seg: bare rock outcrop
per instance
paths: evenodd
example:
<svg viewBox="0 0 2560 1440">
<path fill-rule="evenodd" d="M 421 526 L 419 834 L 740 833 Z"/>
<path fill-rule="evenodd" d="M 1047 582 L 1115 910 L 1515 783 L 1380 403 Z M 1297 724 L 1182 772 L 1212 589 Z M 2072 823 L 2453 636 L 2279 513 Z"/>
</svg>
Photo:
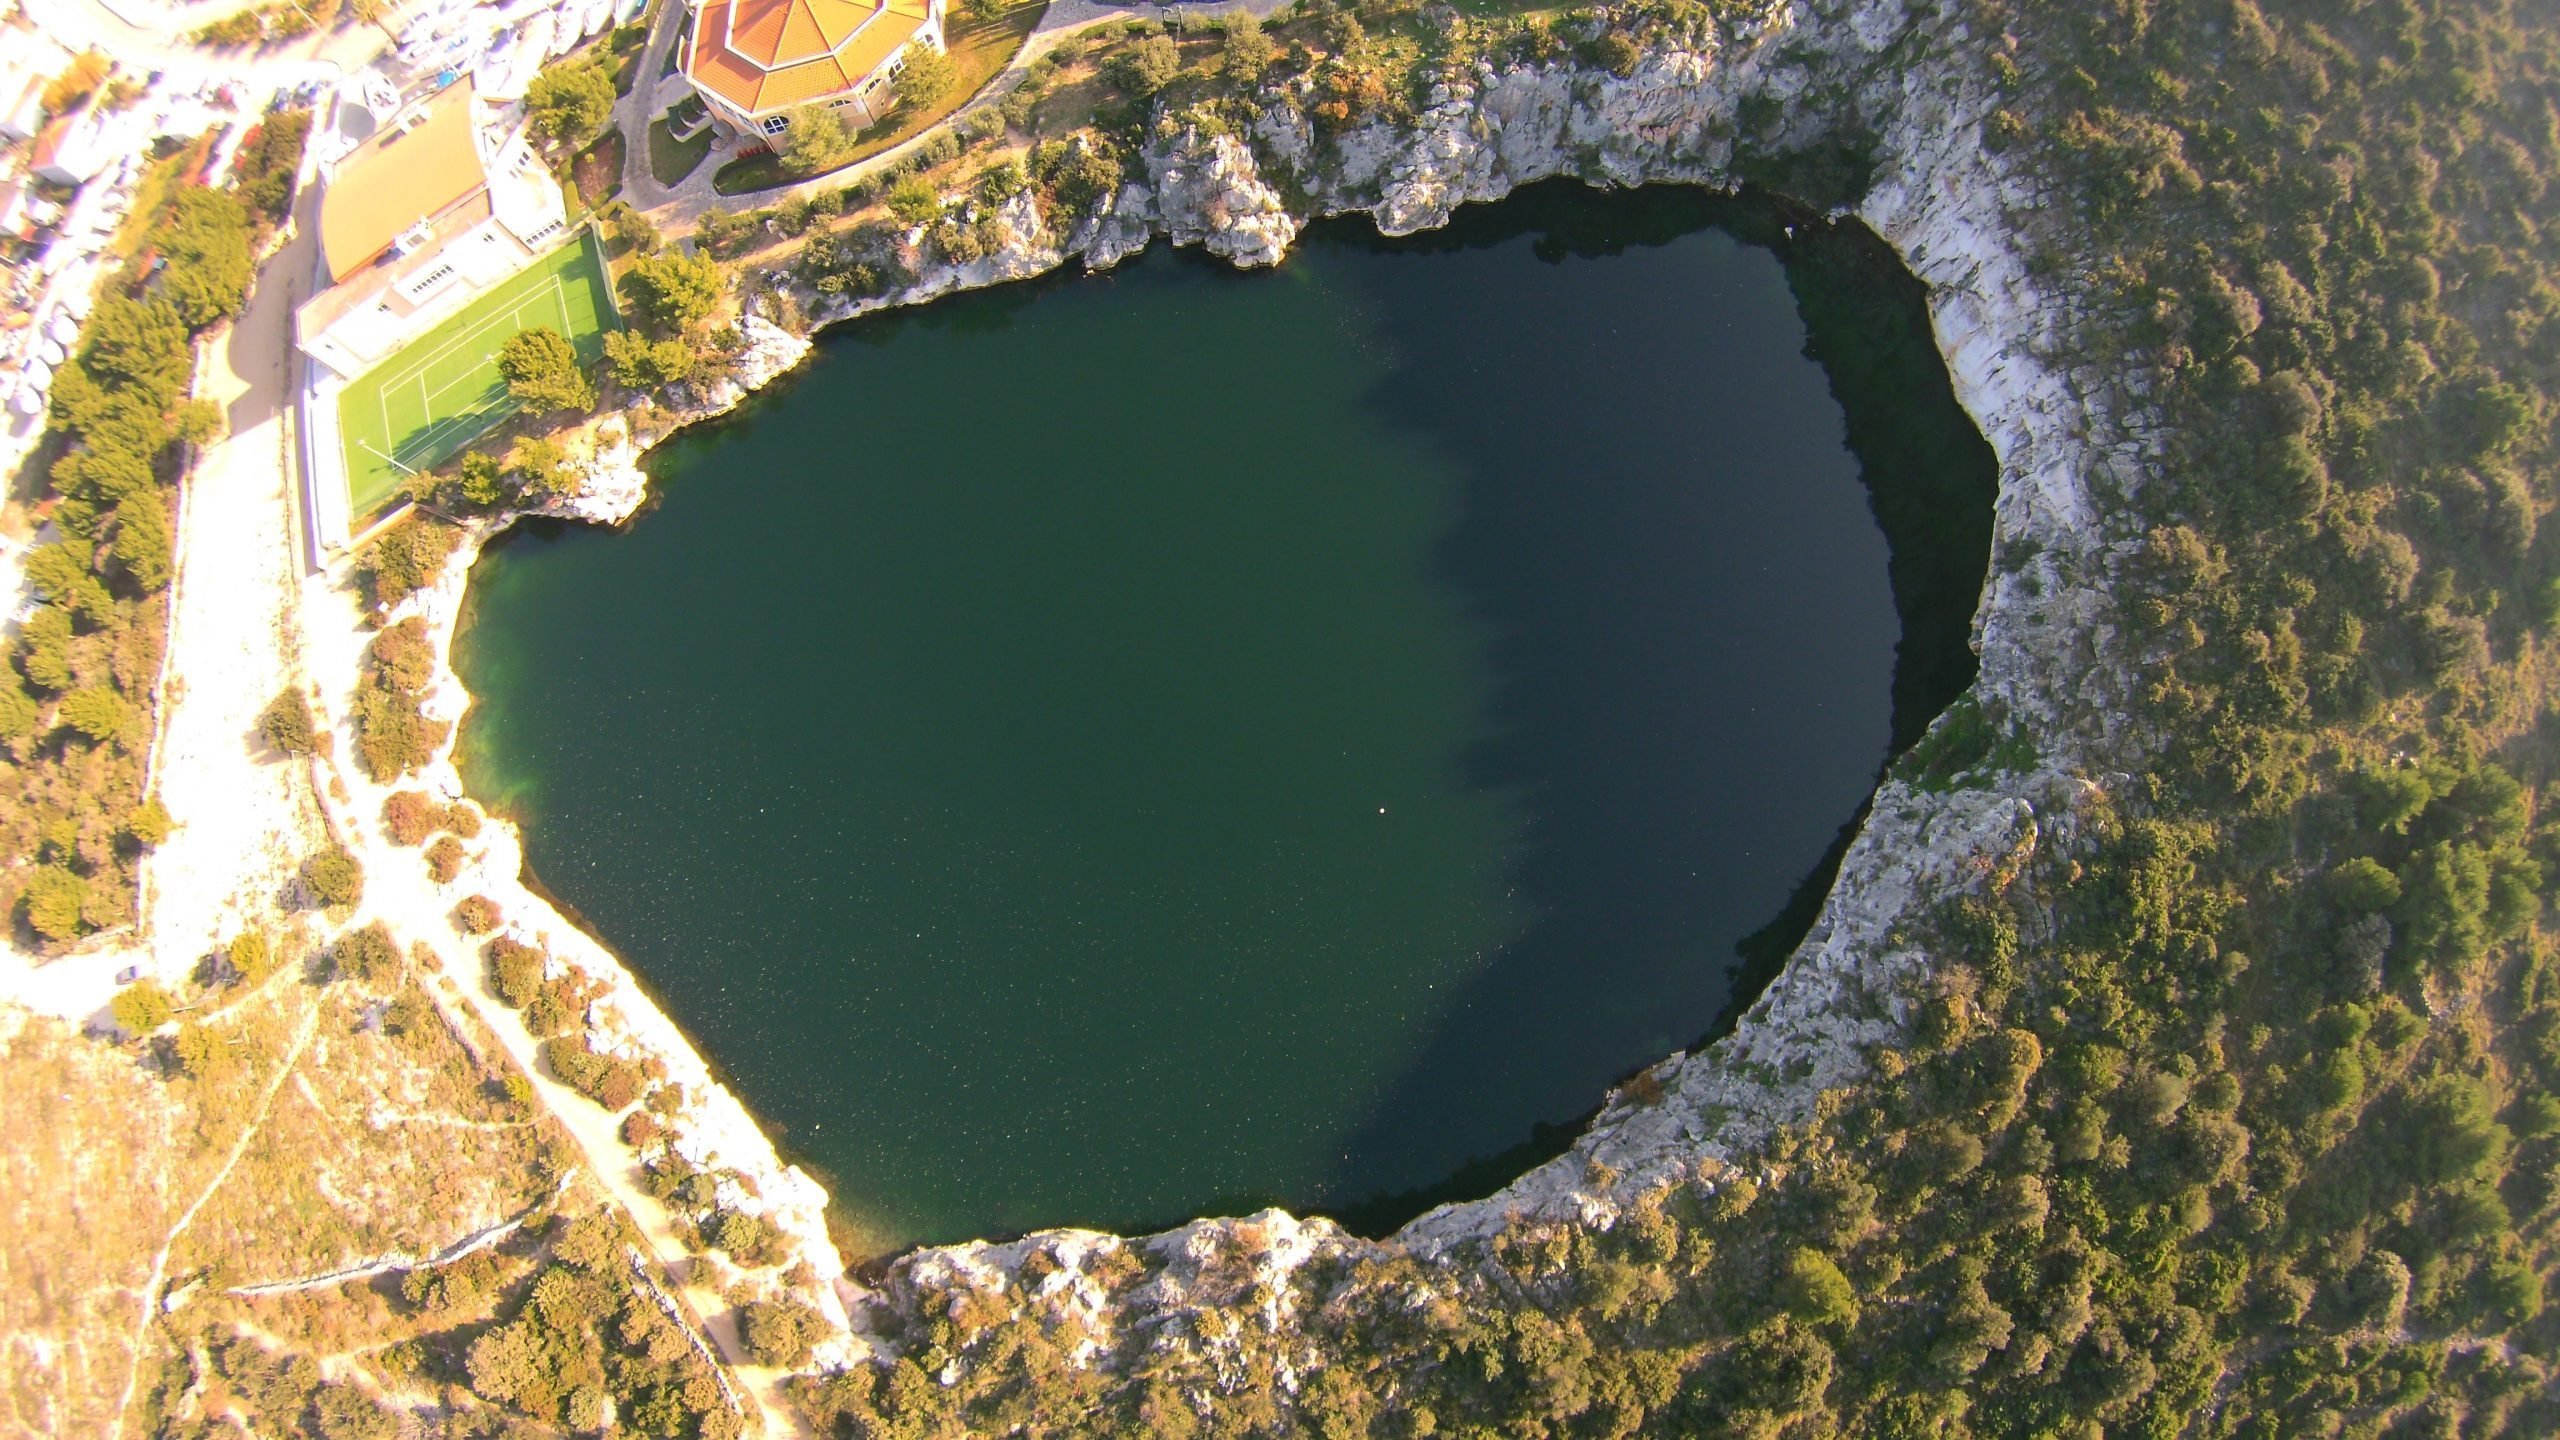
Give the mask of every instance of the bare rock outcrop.
<svg viewBox="0 0 2560 1440">
<path fill-rule="evenodd" d="M 1608 1226 L 1626 1197 L 1745 1157 L 1777 1127 L 1808 1117 L 1820 1092 L 1858 1080 L 1878 1048 L 1897 1044 L 1935 967 L 1923 937 L 1933 908 L 2043 847 L 2073 843 L 2082 805 L 2145 741 L 2123 731 L 2131 673 L 2112 626 L 2107 582 L 2133 543 L 2105 518 L 2154 471 L 2157 429 L 2133 380 L 2066 363 L 2078 303 L 2029 265 L 2046 199 L 1980 139 L 1998 98 L 1959 15 L 1909 11 L 1897 0 L 1801 1 L 1713 46 L 1648 54 L 1622 76 L 1575 62 L 1474 68 L 1442 80 L 1413 119 L 1327 133 L 1310 119 L 1311 91 L 1274 96 L 1244 130 L 1177 125 L 1139 157 L 1141 173 L 1080 217 L 1043 219 L 1033 205 L 1003 216 L 1001 244 L 964 264 L 928 262 L 894 294 L 810 309 L 819 323 L 1055 268 L 1072 255 L 1105 269 L 1163 236 L 1250 267 L 1276 263 L 1315 216 L 1363 212 L 1391 235 L 1444 225 L 1457 206 L 1560 175 L 1611 186 L 1663 182 L 1730 186 L 1748 99 L 1778 102 L 1753 141 L 1763 152 L 1828 131 L 1870 134 L 1877 165 L 1856 211 L 1930 287 L 1932 322 L 1959 399 L 1982 427 L 2000 462 L 1993 566 L 1974 625 L 1981 666 L 1975 704 L 2013 729 L 2034 758 L 2015 769 L 1988 765 L 1930 789 L 1897 777 L 1882 786 L 1809 935 L 1729 1036 L 1653 1066 L 1650 1083 L 1614 1097 L 1570 1152 L 1485 1200 L 1434 1210 L 1388 1244 L 1441 1259 L 1525 1215 Z M 1372 1248 L 1329 1224 L 1269 1213 L 1240 1220 L 1203 1220 L 1143 1241 L 1075 1231 L 916 1252 L 890 1271 L 892 1290 L 963 1289 L 1042 1255 L 1040 1295 L 1078 1310 L 1089 1330 L 1168 1322 L 1242 1254 L 1254 1272 Z M 692 412 L 713 414 L 799 358 L 778 340 Z M 1110 1292 L 1094 1275 L 1134 1245 L 1163 1262 L 1135 1293 Z M 633 456 L 665 432 L 634 432 Z"/>
</svg>

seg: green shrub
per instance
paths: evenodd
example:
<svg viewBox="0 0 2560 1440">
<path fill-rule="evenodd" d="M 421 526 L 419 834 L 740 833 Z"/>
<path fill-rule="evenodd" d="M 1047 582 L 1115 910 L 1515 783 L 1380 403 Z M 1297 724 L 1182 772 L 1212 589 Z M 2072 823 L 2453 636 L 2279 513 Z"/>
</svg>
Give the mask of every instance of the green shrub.
<svg viewBox="0 0 2560 1440">
<path fill-rule="evenodd" d="M 457 927 L 466 935 L 480 935 L 488 933 L 496 928 L 501 918 L 500 910 L 495 901 L 484 895 L 474 895 L 463 900 L 456 906 L 455 917 Z"/>
<path fill-rule="evenodd" d="M 782 1258 L 785 1248 L 779 1232 L 763 1217 L 744 1211 L 724 1209 L 714 1212 L 704 1227 L 705 1239 L 713 1246 L 727 1252 L 741 1264 L 752 1267 L 774 1264 Z"/>
<path fill-rule="evenodd" d="M 492 941 L 486 949 L 491 988 L 510 1007 L 521 1009 L 531 1004 L 541 992 L 547 964 L 544 952 L 534 947 L 509 938 L 502 937 Z"/>
<path fill-rule="evenodd" d="M 427 849 L 425 861 L 432 879 L 439 885 L 452 883 L 459 875 L 466 858 L 462 844 L 451 835 L 439 836 Z"/>
<path fill-rule="evenodd" d="M 692 335 L 709 320 L 726 289 L 726 279 L 710 256 L 669 249 L 633 262 L 619 284 L 644 323 L 662 336 Z"/>
<path fill-rule="evenodd" d="M 332 958 L 338 972 L 368 986 L 380 986 L 398 977 L 401 966 L 401 952 L 387 929 L 379 921 L 343 934 L 332 948 Z"/>
<path fill-rule="evenodd" d="M 40 936 L 57 941 L 71 938 L 83 931 L 90 889 L 87 879 L 61 865 L 44 865 L 33 872 L 22 895 L 27 922 Z"/>
<path fill-rule="evenodd" d="M 301 877 L 305 888 L 318 904 L 332 908 L 356 905 L 361 899 L 363 888 L 363 868 L 351 854 L 341 847 L 333 846 L 306 858 L 301 870 Z"/>
<path fill-rule="evenodd" d="M 129 1036 L 140 1038 L 156 1031 L 174 1017 L 175 1003 L 169 992 L 156 980 L 144 979 L 122 988 L 112 999 L 110 1010 L 117 1025 Z"/>
<path fill-rule="evenodd" d="M 739 1313 L 739 1330 L 749 1355 L 759 1364 L 786 1369 L 798 1369 L 808 1364 L 814 1343 L 827 1333 L 823 1318 L 815 1309 L 792 1297 L 749 1302 Z"/>
<path fill-rule="evenodd" d="M 559 332 L 546 327 L 536 327 L 515 333 L 501 345 L 496 363 L 512 397 L 528 413 L 592 410 L 598 402 L 594 384 L 585 373 L 572 346 Z"/>
<path fill-rule="evenodd" d="M 1855 1325 L 1861 1312 L 1853 1286 L 1834 1261 L 1817 1251 L 1800 1247 L 1791 1252 L 1783 1270 L 1777 1292 L 1779 1303 L 1790 1315 L 1809 1324 L 1844 1329 Z"/>
<path fill-rule="evenodd" d="M 111 687 L 93 687 L 75 691 L 65 697 L 55 711 L 57 723 L 75 729 L 94 741 L 128 743 L 137 738 L 133 732 L 140 718 L 134 708 Z"/>
<path fill-rule="evenodd" d="M 411 514 L 369 544 L 356 560 L 355 571 L 366 587 L 368 603 L 379 609 L 394 607 L 418 591 L 433 584 L 441 577 L 446 561 L 459 545 L 460 534 L 454 527 L 420 514 Z"/>
<path fill-rule="evenodd" d="M 258 725 L 261 734 L 268 744 L 285 753 L 295 755 L 310 755 L 318 747 L 313 717 L 307 701 L 299 688 L 289 686 L 278 694 L 260 714 Z"/>
<path fill-rule="evenodd" d="M 612 76 L 604 67 L 582 58 L 551 65 L 540 72 L 526 89 L 523 100 L 528 120 L 535 134 L 559 150 L 575 150 L 599 133 L 610 116 L 616 97 Z"/>
<path fill-rule="evenodd" d="M 916 41 L 906 48 L 901 68 L 892 83 L 898 104 L 909 112 L 927 109 L 948 95 L 957 82 L 956 63 L 941 49 Z"/>
<path fill-rule="evenodd" d="M 421 791 L 397 791 L 386 798 L 383 807 L 383 820 L 386 833 L 396 845 L 411 847 L 423 844 L 440 826 L 444 808 Z"/>
<path fill-rule="evenodd" d="M 2399 877 L 2370 857 L 2355 857 L 2334 868 L 2329 877 L 2332 897 L 2341 909 L 2354 913 L 2368 913 L 2389 909 L 2400 901 L 2402 888 Z"/>
<path fill-rule="evenodd" d="M 1117 51 L 1110 62 L 1109 71 L 1112 81 L 1126 93 L 1140 97 L 1152 97 L 1172 82 L 1182 69 L 1180 56 L 1174 39 L 1155 33 Z"/>
</svg>

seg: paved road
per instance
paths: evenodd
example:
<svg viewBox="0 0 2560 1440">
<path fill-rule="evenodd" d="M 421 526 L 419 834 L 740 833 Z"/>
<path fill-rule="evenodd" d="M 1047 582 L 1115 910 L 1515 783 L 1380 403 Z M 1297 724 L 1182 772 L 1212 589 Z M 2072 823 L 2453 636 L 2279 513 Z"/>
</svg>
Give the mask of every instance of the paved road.
<svg viewBox="0 0 2560 1440">
<path fill-rule="evenodd" d="M 686 233 L 711 209 L 742 213 L 871 178 L 919 150 L 931 134 L 963 124 L 973 114 L 997 105 L 1019 84 L 1030 66 L 1068 37 L 1100 25 L 1141 18 L 1163 19 L 1248 12 L 1265 18 L 1293 0 L 1217 0 L 1213 3 L 1173 4 L 1107 3 L 1103 0 L 1051 0 L 1036 28 L 1006 66 L 976 95 L 943 122 L 879 154 L 806 182 L 734 196 L 717 195 L 711 182 L 719 166 L 715 152 L 673 187 L 659 183 L 650 168 L 646 124 L 666 107 L 650 102 L 651 79 L 681 33 L 683 6 L 664 6 L 642 62 L 642 81 L 618 104 L 617 119 L 626 138 L 623 197 L 666 232 Z"/>
</svg>

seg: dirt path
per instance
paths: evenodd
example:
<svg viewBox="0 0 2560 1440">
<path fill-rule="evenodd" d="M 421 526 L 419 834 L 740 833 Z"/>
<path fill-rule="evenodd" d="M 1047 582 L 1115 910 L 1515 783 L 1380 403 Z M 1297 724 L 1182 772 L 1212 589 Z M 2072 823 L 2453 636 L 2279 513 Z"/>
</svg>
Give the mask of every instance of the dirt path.
<svg viewBox="0 0 2560 1440">
<path fill-rule="evenodd" d="M 136 1386 L 151 1321 L 159 1309 L 171 1250 L 205 1203 L 223 1186 L 259 1131 L 284 1080 L 291 1075 L 317 1028 L 321 1007 L 315 1002 L 306 1012 L 293 1041 L 264 1088 L 256 1106 L 219 1169 L 171 1228 L 155 1255 L 148 1279 L 142 1287 L 136 1324 L 129 1350 L 129 1373 L 118 1402 L 112 1434 L 120 1437 Z"/>
<path fill-rule="evenodd" d="M 748 1357 L 725 1297 L 700 1280 L 698 1262 L 678 1235 L 669 1210 L 640 1187 L 640 1166 L 619 1135 L 619 1118 L 556 1079 L 540 1061 L 539 1043 L 518 1014 L 490 992 L 475 947 L 454 932 L 450 911 L 475 878 L 467 873 L 456 886 L 439 886 L 429 877 L 420 851 L 388 845 L 375 818 L 385 790 L 350 770 L 332 777 L 345 785 L 347 800 L 330 802 L 344 833 L 366 867 L 365 896 L 356 926 L 378 919 L 404 940 L 425 940 L 446 959 L 442 973 L 423 977 L 423 987 L 458 1035 L 477 1028 L 492 1036 L 533 1086 L 534 1096 L 576 1143 L 590 1170 L 646 1240 L 652 1256 L 698 1316 L 731 1377 L 752 1402 L 767 1436 L 794 1436 L 803 1432 L 779 1387 L 783 1373 L 755 1365 Z M 361 626 L 353 599 L 323 576 L 306 583 L 306 618 L 315 658 L 324 668 L 347 674 L 371 633 Z M 341 733 L 339 751 L 346 754 L 352 737 Z M 331 652 L 346 653 L 332 667 Z"/>
<path fill-rule="evenodd" d="M 779 1392 L 781 1373 L 757 1366 L 749 1359 L 723 1296 L 695 1282 L 696 1261 L 676 1232 L 669 1210 L 639 1186 L 640 1167 L 620 1138 L 618 1118 L 551 1076 L 539 1060 L 539 1042 L 523 1025 L 518 1014 L 489 993 L 478 977 L 481 966 L 467 951 L 461 964 L 429 979 L 424 987 L 458 1033 L 466 1029 L 460 1013 L 466 1011 L 497 1039 L 517 1067 L 531 1080 L 537 1101 L 556 1118 L 580 1148 L 590 1170 L 641 1233 L 661 1271 L 675 1283 L 709 1335 L 723 1363 L 757 1409 L 766 1436 L 800 1435 L 795 1413 Z M 386 914 L 382 917 L 397 928 L 409 917 Z M 423 882 L 423 864 L 414 867 Z M 456 981 L 456 968 L 468 978 Z"/>
<path fill-rule="evenodd" d="M 337 1287 L 350 1281 L 392 1271 L 447 1265 L 502 1240 L 522 1227 L 528 1219 L 556 1202 L 575 1172 L 564 1172 L 559 1185 L 550 1193 L 510 1218 L 465 1236 L 431 1255 L 420 1257 L 397 1252 L 316 1275 L 287 1280 L 262 1282 L 230 1287 L 224 1293 L 235 1296 L 268 1296 Z"/>
</svg>

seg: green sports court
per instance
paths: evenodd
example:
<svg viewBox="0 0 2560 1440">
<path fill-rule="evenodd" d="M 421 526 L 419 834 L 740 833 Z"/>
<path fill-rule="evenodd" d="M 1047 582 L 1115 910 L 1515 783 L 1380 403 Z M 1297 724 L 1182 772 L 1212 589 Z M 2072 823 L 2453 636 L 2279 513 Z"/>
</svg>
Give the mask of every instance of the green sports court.
<svg viewBox="0 0 2560 1440">
<path fill-rule="evenodd" d="M 360 521 L 396 497 L 407 472 L 434 468 L 516 412 L 496 362 L 501 345 L 521 331 L 548 326 L 569 340 L 584 364 L 600 359 L 605 333 L 619 326 L 600 242 L 591 229 L 481 297 L 349 384 L 340 398 L 340 425 L 351 512 Z"/>
</svg>

